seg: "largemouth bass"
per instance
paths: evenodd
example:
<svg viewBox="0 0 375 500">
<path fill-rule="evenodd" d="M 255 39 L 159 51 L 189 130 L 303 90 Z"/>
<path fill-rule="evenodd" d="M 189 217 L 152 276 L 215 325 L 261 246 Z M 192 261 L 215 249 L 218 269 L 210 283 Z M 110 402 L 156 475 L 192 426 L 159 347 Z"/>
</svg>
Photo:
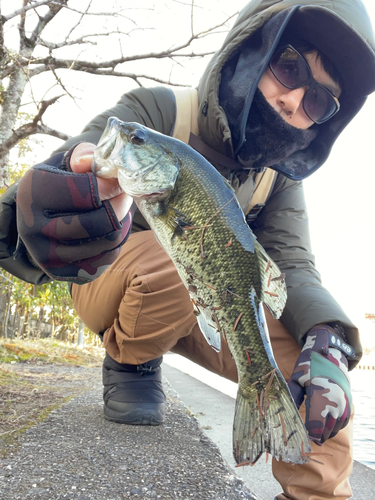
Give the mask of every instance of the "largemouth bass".
<svg viewBox="0 0 375 500">
<path fill-rule="evenodd" d="M 158 133 L 138 124 L 121 122 L 115 118 L 110 118 L 94 154 L 93 170 L 96 175 L 104 177 L 117 177 L 123 190 L 133 197 L 139 209 L 152 229 L 158 241 L 170 257 L 190 295 L 201 331 L 209 343 L 216 351 L 220 350 L 222 341 L 227 342 L 237 367 L 239 378 L 233 429 L 233 453 L 237 464 L 254 464 L 265 451 L 277 459 L 298 464 L 308 462 L 311 449 L 306 430 L 284 379 L 276 364 L 268 338 L 263 308 L 264 303 L 276 318 L 280 317 L 286 301 L 286 286 L 280 271 L 258 242 L 249 227 L 232 188 L 211 164 L 186 144 Z"/>
</svg>

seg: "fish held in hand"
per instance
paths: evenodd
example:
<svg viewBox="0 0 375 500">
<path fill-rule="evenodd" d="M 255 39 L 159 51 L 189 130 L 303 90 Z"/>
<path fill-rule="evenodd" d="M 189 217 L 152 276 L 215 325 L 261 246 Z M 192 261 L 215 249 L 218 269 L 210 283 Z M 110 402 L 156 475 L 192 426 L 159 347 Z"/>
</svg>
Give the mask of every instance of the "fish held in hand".
<svg viewBox="0 0 375 500">
<path fill-rule="evenodd" d="M 182 142 L 158 133 L 136 123 L 125 123 L 111 117 L 94 154 L 94 173 L 99 176 L 117 177 L 121 188 L 133 198 L 163 248 L 170 257 L 190 295 L 199 326 L 207 341 L 216 351 L 220 351 L 222 341 L 226 342 L 236 363 L 239 379 L 233 430 L 233 451 L 236 462 L 241 465 L 254 464 L 265 451 L 283 461 L 299 464 L 308 462 L 311 449 L 308 435 L 285 381 L 276 364 L 269 341 L 263 307 L 267 306 L 275 318 L 279 318 L 286 302 L 286 286 L 280 271 L 258 242 L 248 225 L 232 188 L 213 166 L 198 153 Z"/>
</svg>

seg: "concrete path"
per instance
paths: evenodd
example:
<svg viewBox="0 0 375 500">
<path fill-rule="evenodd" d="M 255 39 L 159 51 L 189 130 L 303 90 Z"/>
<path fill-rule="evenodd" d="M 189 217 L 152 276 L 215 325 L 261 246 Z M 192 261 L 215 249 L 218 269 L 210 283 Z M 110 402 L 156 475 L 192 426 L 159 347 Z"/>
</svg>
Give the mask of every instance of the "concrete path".
<svg viewBox="0 0 375 500">
<path fill-rule="evenodd" d="M 103 418 L 101 376 L 100 368 L 90 372 L 91 388 L 50 414 L 44 421 L 30 428 L 19 438 L 18 443 L 9 444 L 5 456 L 0 456 L 0 500 L 102 500 L 146 499 L 240 500 L 272 500 L 280 490 L 271 473 L 269 464 L 262 461 L 251 468 L 235 468 L 231 452 L 231 434 L 234 405 L 234 399 L 163 363 L 164 383 L 167 395 L 167 412 L 165 424 L 158 427 L 121 425 L 107 421 Z M 352 481 L 355 500 L 372 500 L 375 496 L 375 471 L 356 463 Z"/>
<path fill-rule="evenodd" d="M 158 427 L 121 425 L 106 421 L 103 416 L 102 405 L 101 368 L 92 374 L 92 388 L 51 413 L 43 422 L 27 430 L 16 445 L 8 446 L 5 457 L 0 457 L 0 500 L 94 500 L 153 499 L 166 500 L 170 499 L 225 500 L 255 500 L 254 496 L 232 472 L 222 458 L 218 449 L 202 431 L 197 421 L 181 403 L 166 380 L 164 384 L 168 398 L 166 420 L 164 425 Z"/>
</svg>

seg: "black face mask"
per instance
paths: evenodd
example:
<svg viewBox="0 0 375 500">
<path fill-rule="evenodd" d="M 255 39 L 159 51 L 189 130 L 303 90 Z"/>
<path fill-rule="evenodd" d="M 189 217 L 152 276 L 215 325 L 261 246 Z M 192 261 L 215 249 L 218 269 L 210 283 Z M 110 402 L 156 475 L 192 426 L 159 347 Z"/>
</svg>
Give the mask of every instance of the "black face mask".
<svg viewBox="0 0 375 500">
<path fill-rule="evenodd" d="M 305 178 L 317 169 L 329 154 L 324 138 L 325 124 L 313 126 L 307 130 L 296 129 L 287 123 L 268 103 L 257 87 L 260 76 L 267 68 L 269 59 L 280 41 L 281 36 L 288 36 L 285 29 L 296 9 L 291 8 L 283 10 L 270 19 L 265 25 L 241 45 L 240 50 L 236 52 L 227 60 L 222 69 L 219 91 L 219 102 L 225 112 L 231 133 L 233 148 L 227 153 L 230 157 L 235 151 L 235 159 L 246 169 L 258 169 L 271 166 L 277 171 L 290 178 L 296 180 Z M 313 141 L 319 131 L 323 133 L 319 141 Z"/>
<path fill-rule="evenodd" d="M 258 88 L 254 95 L 246 125 L 245 134 L 246 140 L 237 152 L 237 161 L 242 165 L 244 169 L 259 169 L 272 166 L 289 157 L 296 151 L 300 151 L 306 148 L 316 137 L 318 133 L 318 129 L 316 125 L 306 130 L 299 129 L 288 124 L 272 106 L 267 101 L 260 90 Z"/>
</svg>

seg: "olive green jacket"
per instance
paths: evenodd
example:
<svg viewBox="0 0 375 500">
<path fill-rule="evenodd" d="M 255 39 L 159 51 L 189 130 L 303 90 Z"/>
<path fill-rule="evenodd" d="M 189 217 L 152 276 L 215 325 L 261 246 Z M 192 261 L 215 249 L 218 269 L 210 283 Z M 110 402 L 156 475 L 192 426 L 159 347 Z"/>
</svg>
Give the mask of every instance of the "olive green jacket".
<svg viewBox="0 0 375 500">
<path fill-rule="evenodd" d="M 288 288 L 288 300 L 281 320 L 295 339 L 299 342 L 309 329 L 318 323 L 338 322 L 344 326 L 349 342 L 355 347 L 359 360 L 361 352 L 357 329 L 327 290 L 322 286 L 320 276 L 316 269 L 310 243 L 309 230 L 302 182 L 293 181 L 279 174 L 269 200 L 258 216 L 252 228 L 259 241 L 285 274 Z M 124 121 L 134 121 L 168 135 L 172 135 L 175 115 L 175 103 L 173 94 L 169 89 L 161 88 L 148 89 L 140 88 L 125 94 L 114 108 L 93 119 L 79 136 L 69 140 L 64 149 L 80 141 L 87 141 L 97 143 L 109 116 L 115 116 Z M 142 222 L 139 216 L 135 221 L 137 231 L 142 229 Z"/>
<path fill-rule="evenodd" d="M 304 336 L 315 324 L 337 322 L 344 327 L 348 342 L 353 346 L 357 354 L 356 361 L 360 359 L 362 352 L 357 329 L 327 290 L 322 286 L 319 273 L 316 269 L 310 243 L 309 230 L 302 183 L 290 180 L 279 174 L 269 200 L 252 225 L 253 230 L 261 244 L 286 275 L 288 298 L 281 320 L 295 340 L 302 345 Z M 366 39 L 372 37 L 366 16 L 360 9 L 352 8 L 356 0 L 327 1 L 323 0 L 281 0 L 254 0 L 244 8 L 221 49 L 214 55 L 198 86 L 199 108 L 198 120 L 200 136 L 209 146 L 224 154 L 233 156 L 230 132 L 225 114 L 218 101 L 218 90 L 220 82 L 220 71 L 225 62 L 242 41 L 280 10 L 299 5 L 321 5 L 337 11 L 342 17 L 357 16 L 353 22 Z M 173 91 L 163 87 L 149 89 L 139 88 L 123 95 L 115 106 L 91 120 L 80 135 L 67 141 L 58 151 L 65 151 L 81 140 L 97 143 L 109 117 L 114 116 L 126 122 L 137 122 L 168 135 L 172 135 L 176 116 L 176 105 Z M 3 198 L 0 214 L 0 265 L 22 279 L 36 283 L 48 282 L 47 277 L 23 260 L 18 262 L 14 255 L 17 232 L 14 216 L 15 210 L 12 204 L 15 188 L 10 188 Z M 316 149 L 315 160 L 323 164 L 335 139 L 364 103 L 366 96 L 362 96 L 340 116 L 329 121 L 325 127 L 324 134 L 320 134 L 311 147 Z M 255 182 L 250 181 L 256 176 L 250 170 L 248 188 L 250 192 L 254 190 Z M 142 230 L 142 219 L 136 219 L 134 230 Z"/>
</svg>

